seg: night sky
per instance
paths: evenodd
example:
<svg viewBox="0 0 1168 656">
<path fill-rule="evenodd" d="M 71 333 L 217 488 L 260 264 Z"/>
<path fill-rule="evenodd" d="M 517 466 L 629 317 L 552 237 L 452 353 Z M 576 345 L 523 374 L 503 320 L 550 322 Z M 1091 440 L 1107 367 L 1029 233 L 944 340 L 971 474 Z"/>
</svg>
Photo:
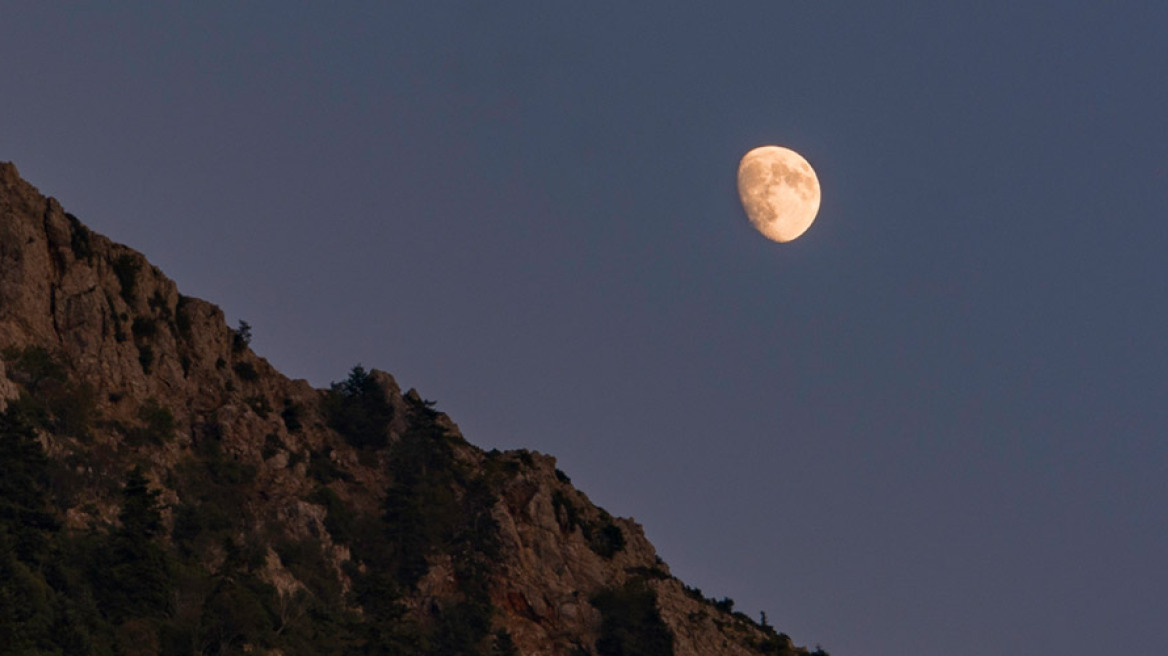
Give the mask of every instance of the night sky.
<svg viewBox="0 0 1168 656">
<path fill-rule="evenodd" d="M 839 655 L 1162 652 L 1168 641 L 1168 115 L 1168 3 L 1005 2 L 795 3 L 765 2 L 245 3 L 48 3 L 6 2 L 0 16 L 0 156 L 93 229 L 142 251 L 187 293 L 212 301 L 253 327 L 253 348 L 287 374 L 325 387 L 357 364 L 388 371 L 451 415 L 471 442 L 486 448 L 529 448 L 554 455 L 576 485 L 613 514 L 636 517 L 678 577 L 811 645 Z M 776 245 L 751 228 L 738 201 L 734 177 L 742 154 L 765 143 L 797 149 L 815 167 L 824 193 L 818 220 L 799 240 Z"/>
</svg>

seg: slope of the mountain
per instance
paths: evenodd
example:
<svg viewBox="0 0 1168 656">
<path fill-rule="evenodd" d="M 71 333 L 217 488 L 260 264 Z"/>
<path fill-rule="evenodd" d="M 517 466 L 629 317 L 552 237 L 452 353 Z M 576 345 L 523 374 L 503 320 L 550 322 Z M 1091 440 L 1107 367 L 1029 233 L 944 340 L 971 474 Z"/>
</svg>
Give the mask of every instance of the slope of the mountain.
<svg viewBox="0 0 1168 656">
<path fill-rule="evenodd" d="M 686 587 L 672 575 L 634 521 L 610 516 L 573 487 L 549 456 L 526 451 L 484 452 L 464 440 L 456 425 L 413 390 L 403 394 L 390 374 L 358 368 L 324 391 L 282 375 L 250 349 L 248 327 L 229 328 L 217 306 L 185 295 L 138 252 L 100 236 L 21 179 L 13 165 L 0 163 L 0 591 L 0 654 L 315 654 L 734 655 L 807 653 L 782 634 Z"/>
</svg>

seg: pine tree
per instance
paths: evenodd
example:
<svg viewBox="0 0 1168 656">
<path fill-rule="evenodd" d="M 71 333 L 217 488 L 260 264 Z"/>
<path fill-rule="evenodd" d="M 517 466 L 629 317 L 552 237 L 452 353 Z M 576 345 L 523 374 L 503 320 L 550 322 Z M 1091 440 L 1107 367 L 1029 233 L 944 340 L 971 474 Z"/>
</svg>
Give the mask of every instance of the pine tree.
<svg viewBox="0 0 1168 656">
<path fill-rule="evenodd" d="M 173 587 L 173 578 L 167 554 L 155 540 L 162 530 L 161 514 L 158 499 L 159 493 L 149 488 L 147 478 L 139 465 L 128 473 L 122 492 L 123 502 L 119 517 L 120 526 L 111 536 L 91 570 L 95 590 L 108 617 L 116 622 L 133 617 L 162 617 L 169 611 Z"/>
</svg>

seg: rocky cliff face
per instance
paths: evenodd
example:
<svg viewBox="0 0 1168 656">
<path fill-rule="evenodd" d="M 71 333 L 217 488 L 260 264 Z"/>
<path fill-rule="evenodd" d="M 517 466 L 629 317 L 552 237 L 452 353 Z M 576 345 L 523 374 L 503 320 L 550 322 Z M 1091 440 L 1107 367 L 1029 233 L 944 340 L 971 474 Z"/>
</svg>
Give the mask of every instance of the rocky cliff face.
<svg viewBox="0 0 1168 656">
<path fill-rule="evenodd" d="M 14 583 L 0 584 L 0 642 L 57 653 L 459 653 L 547 655 L 616 654 L 736 655 L 802 653 L 787 637 L 687 588 L 671 574 L 635 522 L 610 516 L 572 486 L 551 457 L 525 451 L 486 453 L 464 441 L 455 424 L 412 391 L 403 394 L 390 374 L 355 368 L 347 380 L 324 391 L 285 377 L 249 349 L 247 327 L 231 329 L 215 305 L 186 296 L 140 253 L 96 234 L 20 178 L 12 164 L 0 164 L 0 403 L 5 409 L 1 445 L 32 438 L 49 458 L 43 462 L 13 447 L 4 466 L 30 472 L 39 496 L 0 501 L 0 565 Z M 28 517 L 47 517 L 33 530 Z"/>
</svg>

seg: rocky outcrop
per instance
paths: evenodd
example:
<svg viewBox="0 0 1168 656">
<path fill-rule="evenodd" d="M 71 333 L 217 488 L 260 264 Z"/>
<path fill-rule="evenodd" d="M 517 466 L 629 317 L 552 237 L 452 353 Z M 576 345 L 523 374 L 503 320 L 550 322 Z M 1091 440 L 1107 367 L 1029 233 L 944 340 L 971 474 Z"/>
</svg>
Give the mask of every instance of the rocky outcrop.
<svg viewBox="0 0 1168 656">
<path fill-rule="evenodd" d="M 672 635 L 672 652 L 680 656 L 800 653 L 786 637 L 701 597 L 673 577 L 635 521 L 610 516 L 572 486 L 550 456 L 524 451 L 486 453 L 463 440 L 456 425 L 411 390 L 404 395 L 389 373 L 355 371 L 349 387 L 321 390 L 283 376 L 249 348 L 247 326 L 231 329 L 216 305 L 186 296 L 140 253 L 97 234 L 22 179 L 12 163 L 0 167 L 0 404 L 42 408 L 37 436 L 67 482 L 54 505 L 67 531 L 113 532 L 126 494 L 118 486 L 128 468 L 142 466 L 161 502 L 165 544 L 220 587 L 245 575 L 270 585 L 264 639 L 245 632 L 214 644 L 204 622 L 180 623 L 209 609 L 210 592 L 177 592 L 167 617 L 131 627 L 156 637 L 181 629 L 219 650 L 282 653 L 294 628 L 314 620 L 301 599 L 335 586 L 346 622 L 377 622 L 375 610 L 362 604 L 361 580 L 370 580 L 378 558 L 404 573 L 398 603 L 415 645 L 439 651 L 435 636 L 454 607 L 487 596 L 491 636 L 480 643 L 505 654 L 508 640 L 519 654 L 557 656 L 606 653 L 606 615 L 595 599 L 604 592 L 627 589 L 656 605 L 652 612 Z M 420 570 L 409 570 L 411 530 L 432 532 Z M 323 559 L 313 571 L 294 561 L 295 545 L 318 544 Z M 433 521 L 410 504 L 423 493 L 436 498 Z M 399 467 L 405 457 L 418 457 L 426 481 Z M 384 419 L 371 433 L 355 433 L 370 415 Z M 350 641 L 373 640 L 367 630 L 346 628 Z M 442 502 L 465 511 L 441 518 Z M 197 520 L 204 507 L 225 517 Z M 240 562 L 240 544 L 255 551 Z M 382 540 L 397 551 L 380 553 Z"/>
</svg>

